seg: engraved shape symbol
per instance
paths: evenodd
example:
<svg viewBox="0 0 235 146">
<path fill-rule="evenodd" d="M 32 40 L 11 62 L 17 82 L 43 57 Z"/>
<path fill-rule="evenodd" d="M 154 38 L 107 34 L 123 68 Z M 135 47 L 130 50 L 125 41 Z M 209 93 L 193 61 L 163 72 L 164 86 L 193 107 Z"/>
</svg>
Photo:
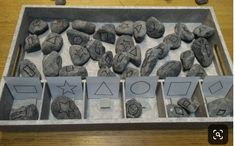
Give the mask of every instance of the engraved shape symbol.
<svg viewBox="0 0 235 146">
<path fill-rule="evenodd" d="M 36 20 L 33 22 L 33 26 L 36 27 L 40 27 L 41 21 L 40 20 Z"/>
<path fill-rule="evenodd" d="M 142 27 L 142 25 L 137 25 L 135 28 L 136 31 L 139 32 L 140 32 L 140 31 Z"/>
<path fill-rule="evenodd" d="M 155 23 L 154 22 L 150 22 L 150 26 L 148 28 L 149 32 L 154 32 L 156 29 Z"/>
<path fill-rule="evenodd" d="M 121 53 L 118 57 L 117 61 L 120 63 L 121 63 L 125 56 L 122 54 Z"/>
<path fill-rule="evenodd" d="M 127 73 L 127 77 L 129 77 L 133 75 L 133 71 L 131 70 L 130 69 Z"/>
<path fill-rule="evenodd" d="M 71 108 L 70 103 L 68 100 L 67 102 L 63 103 L 64 102 L 59 102 L 60 109 L 59 112 L 62 113 L 66 113 L 67 115 L 71 112 L 73 112 L 75 111 Z"/>
<path fill-rule="evenodd" d="M 111 58 L 108 56 L 106 56 L 105 61 L 106 63 L 110 63 L 111 62 Z"/>
<path fill-rule="evenodd" d="M 14 88 L 17 94 L 18 93 L 31 94 L 38 93 L 37 89 L 35 85 L 13 85 Z"/>
<path fill-rule="evenodd" d="M 185 107 L 188 107 L 191 103 L 189 101 L 185 100 L 183 103 L 184 108 Z"/>
<path fill-rule="evenodd" d="M 137 50 L 134 46 L 134 50 L 133 48 L 129 53 L 133 55 L 133 56 L 137 56 Z"/>
<path fill-rule="evenodd" d="M 66 72 L 70 72 L 74 70 L 74 66 L 67 66 L 66 68 Z"/>
<path fill-rule="evenodd" d="M 131 48 L 131 44 L 130 41 L 123 40 L 121 44 L 119 45 L 122 45 L 125 52 L 126 51 L 130 48 Z"/>
<path fill-rule="evenodd" d="M 65 80 L 64 85 L 58 86 L 56 87 L 59 88 L 62 90 L 62 95 L 64 95 L 68 93 L 72 94 L 76 94 L 74 93 L 74 89 L 78 86 L 76 85 L 71 85 L 66 81 L 68 80 Z"/>
<path fill-rule="evenodd" d="M 35 74 L 34 70 L 32 69 L 27 65 L 22 69 L 31 77 L 33 77 Z"/>
<path fill-rule="evenodd" d="M 217 113 L 216 114 L 216 115 L 221 116 L 223 116 L 225 114 L 226 110 L 224 109 L 219 109 Z"/>
<path fill-rule="evenodd" d="M 47 42 L 48 42 L 55 45 L 56 44 L 57 36 L 49 38 L 48 37 Z"/>
<path fill-rule="evenodd" d="M 171 82 L 167 92 L 167 96 L 187 96 L 189 90 L 191 86 L 191 82 Z M 179 90 L 176 90 L 177 89 Z"/>
<path fill-rule="evenodd" d="M 175 113 L 179 115 L 184 115 L 182 109 L 178 107 L 174 107 Z"/>
<path fill-rule="evenodd" d="M 34 38 L 30 37 L 29 38 L 28 36 L 27 41 L 29 45 L 29 47 L 32 47 L 33 45 L 36 41 Z"/>
<path fill-rule="evenodd" d="M 80 36 L 76 36 L 78 37 L 74 37 L 74 43 L 77 44 L 82 44 L 83 40 Z"/>
<path fill-rule="evenodd" d="M 107 85 L 106 82 L 103 81 L 98 88 L 95 93 L 95 95 L 111 95 L 112 97 L 113 94 L 111 90 Z"/>
<path fill-rule="evenodd" d="M 216 93 L 222 89 L 223 89 L 223 85 L 222 85 L 221 81 L 218 81 L 216 82 L 210 86 L 208 88 L 211 94 L 215 94 Z"/>
<path fill-rule="evenodd" d="M 141 95 L 147 93 L 150 89 L 151 87 L 149 83 L 145 81 L 136 81 L 138 82 L 134 82 L 130 87 L 130 91 L 134 94 L 137 95 Z"/>
</svg>

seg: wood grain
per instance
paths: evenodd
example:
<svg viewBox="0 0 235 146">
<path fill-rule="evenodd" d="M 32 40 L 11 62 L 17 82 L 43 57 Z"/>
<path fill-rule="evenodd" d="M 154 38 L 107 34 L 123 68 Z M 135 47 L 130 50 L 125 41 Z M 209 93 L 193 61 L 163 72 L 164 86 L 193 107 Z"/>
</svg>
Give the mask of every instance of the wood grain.
<svg viewBox="0 0 235 146">
<path fill-rule="evenodd" d="M 156 145 L 165 146 L 169 145 L 180 146 L 185 145 L 189 146 L 194 145 L 200 145 L 202 146 L 209 145 L 207 141 L 207 129 L 193 130 L 188 130 L 162 130 L 140 131 L 103 131 L 81 132 L 40 132 L 24 133 L 6 132 L 0 133 L 0 146 L 55 146 L 65 146 L 70 145 L 74 146 L 83 145 L 120 145 L 126 146 L 134 145 L 132 146 L 141 145 Z M 0 0 L 0 27 L 1 31 L 0 36 L 0 75 L 1 77 L 7 57 L 18 17 L 21 5 L 26 4 L 33 4 L 40 5 L 38 4 L 53 5 L 55 1 L 45 0 Z M 67 5 L 94 5 L 99 6 L 103 5 L 108 6 L 184 6 L 196 6 L 194 0 L 67 0 Z M 233 0 L 209 0 L 209 4 L 205 6 L 212 6 L 215 10 L 225 41 L 232 58 L 233 46 Z M 230 128 L 229 133 L 229 143 L 226 145 L 232 145 L 232 131 Z"/>
</svg>

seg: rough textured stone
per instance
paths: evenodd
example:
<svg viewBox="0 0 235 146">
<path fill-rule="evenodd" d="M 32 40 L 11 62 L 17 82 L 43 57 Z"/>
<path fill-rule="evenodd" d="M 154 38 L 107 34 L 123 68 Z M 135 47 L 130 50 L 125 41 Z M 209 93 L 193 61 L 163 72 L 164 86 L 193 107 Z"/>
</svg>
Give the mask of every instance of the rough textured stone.
<svg viewBox="0 0 235 146">
<path fill-rule="evenodd" d="M 184 71 L 189 70 L 192 66 L 194 62 L 195 57 L 193 52 L 191 50 L 187 50 L 187 51 L 182 52 L 180 56 L 180 58 L 183 68 Z"/>
<path fill-rule="evenodd" d="M 129 58 L 130 58 L 130 62 L 134 64 L 135 66 L 139 67 L 141 64 L 141 49 L 139 45 L 136 45 L 136 46 L 129 49 L 127 53 Z"/>
<path fill-rule="evenodd" d="M 60 34 L 64 32 L 69 26 L 69 21 L 65 19 L 57 19 L 59 20 L 55 20 L 51 22 L 51 32 L 57 33 Z"/>
<path fill-rule="evenodd" d="M 203 67 L 202 66 L 198 64 L 194 64 L 191 68 L 187 73 L 186 75 L 187 77 L 191 77 L 194 76 L 199 77 L 203 79 L 207 76 L 207 74 Z"/>
<path fill-rule="evenodd" d="M 139 118 L 142 114 L 142 106 L 137 100 L 133 99 L 129 100 L 126 102 L 126 114 L 127 118 Z"/>
<path fill-rule="evenodd" d="M 125 21 L 123 22 L 115 28 L 116 34 L 119 35 L 133 35 L 134 30 L 133 23 L 132 21 Z"/>
<path fill-rule="evenodd" d="M 158 38 L 162 37 L 165 31 L 165 28 L 163 24 L 158 20 L 154 17 L 150 17 L 147 21 L 146 24 L 147 32 L 148 36 L 154 38 Z"/>
<path fill-rule="evenodd" d="M 163 40 L 163 42 L 165 42 L 170 48 L 171 49 L 173 50 L 179 48 L 181 45 L 181 40 L 179 36 L 174 33 L 172 34 L 170 34 L 166 36 Z"/>
<path fill-rule="evenodd" d="M 129 62 L 129 58 L 127 54 L 128 53 L 122 52 L 121 53 L 117 53 L 114 57 L 113 64 L 113 71 L 120 74 L 123 73 L 123 72 L 126 68 Z"/>
<path fill-rule="evenodd" d="M 128 50 L 130 50 L 133 46 L 134 48 L 134 41 L 132 37 L 127 35 L 124 35 L 120 36 L 117 40 L 116 47 L 115 49 L 116 53 L 123 52 L 128 52 Z"/>
<path fill-rule="evenodd" d="M 104 25 L 96 31 L 94 35 L 93 34 L 93 38 L 107 43 L 114 44 L 116 39 L 115 28 L 116 27 L 112 24 L 106 24 Z"/>
<path fill-rule="evenodd" d="M 167 109 L 168 117 L 189 117 L 189 114 L 185 111 L 187 110 L 183 110 L 185 109 L 177 105 L 172 104 L 168 104 L 166 107 Z"/>
<path fill-rule="evenodd" d="M 207 4 L 208 2 L 208 0 L 195 0 L 195 2 L 199 5 Z"/>
<path fill-rule="evenodd" d="M 133 24 L 134 30 L 134 36 L 135 40 L 137 43 L 141 43 L 145 38 L 146 33 L 147 31 L 146 27 L 146 23 L 143 21 L 137 21 Z"/>
<path fill-rule="evenodd" d="M 139 70 L 131 67 L 127 67 L 125 71 L 123 72 L 122 77 L 124 79 L 131 77 L 138 77 L 139 75 Z"/>
<path fill-rule="evenodd" d="M 19 107 L 21 108 L 16 109 L 12 109 L 10 113 L 9 118 L 11 120 L 38 120 L 39 114 L 38 110 L 36 106 L 37 105 L 31 104 L 30 105 Z"/>
<path fill-rule="evenodd" d="M 25 41 L 24 50 L 28 53 L 34 52 L 42 49 L 41 48 L 41 47 L 39 39 L 37 35 L 31 35 L 31 34 L 27 37 L 26 37 Z"/>
<path fill-rule="evenodd" d="M 97 61 L 101 59 L 101 58 L 104 54 L 105 52 L 105 48 L 102 44 L 101 41 L 97 40 L 91 40 L 87 43 L 86 47 L 89 52 L 92 59 Z"/>
<path fill-rule="evenodd" d="M 89 61 L 90 57 L 90 55 L 88 51 L 85 47 L 78 45 L 72 45 L 69 50 L 69 51 L 71 58 L 72 61 L 74 65 L 82 66 L 83 65 Z"/>
<path fill-rule="evenodd" d="M 78 45 L 85 46 L 90 39 L 89 35 L 85 34 L 87 33 L 80 32 L 76 30 L 72 29 L 69 29 L 67 32 L 67 36 L 69 41 L 71 44 L 72 45 Z"/>
<path fill-rule="evenodd" d="M 157 71 L 157 77 L 158 75 L 160 79 L 165 79 L 167 77 L 176 77 L 180 74 L 181 70 L 181 63 L 180 61 L 176 61 L 172 60 L 173 61 L 169 61 L 162 65 Z"/>
<path fill-rule="evenodd" d="M 42 44 L 42 51 L 44 55 L 46 55 L 52 52 L 53 51 L 57 51 L 58 53 L 61 49 L 63 45 L 63 39 L 61 35 L 56 33 L 50 33 L 46 38 Z"/>
<path fill-rule="evenodd" d="M 213 53 L 213 49 L 209 43 L 205 38 L 199 38 L 194 41 L 193 42 L 193 43 L 191 47 L 193 51 L 195 56 L 200 64 L 204 67 L 207 67 L 211 65 L 214 55 Z"/>
<path fill-rule="evenodd" d="M 19 64 L 20 72 L 20 73 L 22 76 L 23 77 L 36 77 L 41 78 L 41 75 L 39 71 L 34 63 L 27 59 L 22 60 Z"/>
<path fill-rule="evenodd" d="M 102 68 L 106 67 L 110 68 L 113 64 L 113 53 L 110 51 L 109 51 L 105 52 L 105 53 L 101 58 L 98 63 L 99 67 Z"/>
<path fill-rule="evenodd" d="M 62 67 L 62 59 L 61 57 L 57 52 L 53 51 L 51 53 L 45 56 L 44 57 L 42 61 L 43 71 L 44 75 L 47 76 L 56 76 L 58 75 L 60 70 Z"/>
<path fill-rule="evenodd" d="M 74 20 L 72 23 L 72 28 L 85 33 L 89 34 L 93 34 L 95 32 L 96 26 L 94 23 L 86 21 L 80 20 Z"/>
<path fill-rule="evenodd" d="M 62 67 L 60 71 L 59 72 L 59 76 L 81 76 L 82 79 L 86 79 L 86 78 L 88 75 L 87 69 L 84 67 L 82 67 L 71 65 L 67 66 Z"/>
<path fill-rule="evenodd" d="M 158 55 L 158 59 L 162 59 L 166 57 L 168 55 L 170 48 L 168 44 L 167 46 L 167 44 L 163 42 L 158 45 L 159 46 L 154 47 L 154 49 L 158 49 L 159 51 Z"/>
<path fill-rule="evenodd" d="M 47 22 L 44 21 L 40 19 L 36 19 L 34 20 L 30 23 L 29 30 L 28 29 L 29 33 L 38 35 L 42 34 L 48 30 L 48 26 Z"/>
<path fill-rule="evenodd" d="M 67 97 L 63 96 L 58 96 L 60 97 L 56 97 L 53 101 L 51 105 L 51 109 L 52 113 L 56 119 L 81 119 L 81 114 L 79 109 L 76 105 L 74 101 Z"/>
<path fill-rule="evenodd" d="M 186 25 L 181 23 L 177 23 L 175 26 L 175 32 L 181 39 L 182 40 L 186 42 L 191 42 L 194 38 L 194 34 L 190 31 Z"/>
<path fill-rule="evenodd" d="M 65 5 L 66 4 L 66 0 L 55 0 L 55 5 Z"/>
<path fill-rule="evenodd" d="M 198 109 L 200 105 L 198 102 L 194 102 L 190 100 L 187 98 L 180 98 L 182 99 L 178 100 L 177 104 L 183 108 L 189 113 L 195 113 Z"/>
<path fill-rule="evenodd" d="M 209 115 L 211 117 L 222 117 L 233 116 L 233 101 L 226 98 L 220 98 L 222 99 L 217 99 L 207 104 Z"/>
<path fill-rule="evenodd" d="M 213 35 L 214 35 L 215 31 L 215 29 L 205 25 L 201 25 L 197 27 L 196 27 L 193 32 L 197 38 L 198 37 L 209 38 Z"/>
<path fill-rule="evenodd" d="M 100 68 L 98 71 L 97 76 L 102 77 L 115 77 L 116 76 L 114 72 L 113 72 L 107 67 L 102 67 L 104 68 Z"/>
</svg>

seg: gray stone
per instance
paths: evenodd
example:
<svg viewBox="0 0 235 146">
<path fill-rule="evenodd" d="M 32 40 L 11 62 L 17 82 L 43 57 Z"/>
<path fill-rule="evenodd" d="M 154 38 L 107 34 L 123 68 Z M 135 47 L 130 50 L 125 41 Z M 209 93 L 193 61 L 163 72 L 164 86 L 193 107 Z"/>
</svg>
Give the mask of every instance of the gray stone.
<svg viewBox="0 0 235 146">
<path fill-rule="evenodd" d="M 96 26 L 94 23 L 82 20 L 74 20 L 72 23 L 72 28 L 85 33 L 89 34 L 93 34 L 95 32 Z"/>
<path fill-rule="evenodd" d="M 136 46 L 129 49 L 127 53 L 129 58 L 130 58 L 130 62 L 134 64 L 135 66 L 139 67 L 141 64 L 141 49 L 139 45 L 136 45 Z"/>
<path fill-rule="evenodd" d="M 102 44 L 101 41 L 97 40 L 91 40 L 87 43 L 86 47 L 89 52 L 92 59 L 97 61 L 101 59 L 101 58 L 104 54 L 105 52 L 105 48 Z"/>
<path fill-rule="evenodd" d="M 47 22 L 44 21 L 40 19 L 36 19 L 32 21 L 29 26 L 29 31 L 28 29 L 29 33 L 38 35 L 42 34 L 47 31 L 49 27 L 48 26 Z"/>
<path fill-rule="evenodd" d="M 43 71 L 44 75 L 47 76 L 56 76 L 58 75 L 60 70 L 62 67 L 62 59 L 61 57 L 57 52 L 53 51 L 51 53 L 45 56 L 44 57 L 42 61 Z"/>
<path fill-rule="evenodd" d="M 69 51 L 71 58 L 72 61 L 74 65 L 82 66 L 83 65 L 89 61 L 90 57 L 90 55 L 88 51 L 85 47 L 78 45 L 72 45 L 69 50 Z"/>
<path fill-rule="evenodd" d="M 127 35 L 123 35 L 121 36 L 117 39 L 115 51 L 117 52 L 115 53 L 124 52 L 128 52 L 128 50 L 130 50 L 133 46 L 134 48 L 134 41 L 132 37 Z"/>
<path fill-rule="evenodd" d="M 168 44 L 167 46 L 167 44 L 163 42 L 158 45 L 159 46 L 154 47 L 154 49 L 158 49 L 159 51 L 158 55 L 158 59 L 162 59 L 166 57 L 168 55 L 170 48 Z"/>
<path fill-rule="evenodd" d="M 209 115 L 211 117 L 226 117 L 233 116 L 233 101 L 226 98 L 219 98 L 221 99 L 217 99 L 207 104 Z"/>
<path fill-rule="evenodd" d="M 67 36 L 69 41 L 71 44 L 72 45 L 78 45 L 85 46 L 90 39 L 89 35 L 85 34 L 87 33 L 80 32 L 76 30 L 72 29 L 69 29 L 67 32 Z"/>
<path fill-rule="evenodd" d="M 65 19 L 57 19 L 59 20 L 55 20 L 51 22 L 51 32 L 57 33 L 60 34 L 64 32 L 69 26 L 69 21 Z"/>
<path fill-rule="evenodd" d="M 147 32 L 148 36 L 154 38 L 158 38 L 162 37 L 165 31 L 165 26 L 158 20 L 154 17 L 150 17 L 147 21 L 146 24 Z"/>
<path fill-rule="evenodd" d="M 199 5 L 207 4 L 208 2 L 208 0 L 195 0 L 195 2 Z"/>
<path fill-rule="evenodd" d="M 209 43 L 205 38 L 199 38 L 195 40 L 194 40 L 192 45 L 191 47 L 193 51 L 195 56 L 200 64 L 204 67 L 206 67 L 210 66 L 213 60 L 214 55 L 213 53 L 213 49 L 211 45 Z"/>
<path fill-rule="evenodd" d="M 134 21 L 125 21 L 123 22 L 115 28 L 116 34 L 119 35 L 131 35 L 132 36 L 134 31 L 133 22 Z"/>
<path fill-rule="evenodd" d="M 46 55 L 52 52 L 53 51 L 57 51 L 58 53 L 61 49 L 63 45 L 63 39 L 61 35 L 56 33 L 50 33 L 46 38 L 42 44 L 42 51 L 44 55 Z"/>
<path fill-rule="evenodd" d="M 105 52 L 105 53 L 101 58 L 98 63 L 99 67 L 102 68 L 106 67 L 110 68 L 113 64 L 113 53 L 110 51 L 109 51 Z"/>
<path fill-rule="evenodd" d="M 114 72 L 113 72 L 107 67 L 102 67 L 104 68 L 100 68 L 98 71 L 97 76 L 102 77 L 115 77 L 116 76 Z"/>
<path fill-rule="evenodd" d="M 94 35 L 93 34 L 93 38 L 107 43 L 114 44 L 116 39 L 115 26 L 112 24 L 106 24 L 104 25 L 96 31 Z"/>
<path fill-rule="evenodd" d="M 39 114 L 38 110 L 36 106 L 37 105 L 31 104 L 30 105 L 19 107 L 21 108 L 16 109 L 12 109 L 10 113 L 9 118 L 11 120 L 38 120 Z"/>
<path fill-rule="evenodd" d="M 53 101 L 51 105 L 51 109 L 52 113 L 56 119 L 81 119 L 81 113 L 79 109 L 75 103 L 74 101 L 67 97 L 63 96 L 58 96 L 60 97 L 56 97 Z"/>
<path fill-rule="evenodd" d="M 203 67 L 202 66 L 198 64 L 194 64 L 191 68 L 187 73 L 186 75 L 187 77 L 191 77 L 194 76 L 199 77 L 203 79 L 207 76 L 207 74 Z"/>
<path fill-rule="evenodd" d="M 166 36 L 163 40 L 163 42 L 165 42 L 170 48 L 171 49 L 173 50 L 179 48 L 181 45 L 181 40 L 179 36 L 174 33 L 172 34 L 170 34 Z"/>
<path fill-rule="evenodd" d="M 193 52 L 191 50 L 187 50 L 187 51 L 182 52 L 180 56 L 180 58 L 183 68 L 184 71 L 189 70 L 192 66 L 194 62 L 195 57 Z"/>
<path fill-rule="evenodd" d="M 129 100 L 126 102 L 126 114 L 127 118 L 139 118 L 142 114 L 142 106 L 137 100 L 133 99 Z"/>
<path fill-rule="evenodd" d="M 114 57 L 113 64 L 113 71 L 117 73 L 122 74 L 123 72 L 126 68 L 129 62 L 129 58 L 127 54 L 128 53 L 123 52 L 119 52 L 121 53 L 117 53 Z"/>
<path fill-rule="evenodd" d="M 66 4 L 66 0 L 55 0 L 55 5 L 65 5 Z"/>
<path fill-rule="evenodd" d="M 215 31 L 215 29 L 211 27 L 205 25 L 201 25 L 197 27 L 196 27 L 193 32 L 197 38 L 198 37 L 209 38 L 214 35 Z"/>
<path fill-rule="evenodd" d="M 194 34 L 190 31 L 186 25 L 181 23 L 177 23 L 175 26 L 175 33 L 180 37 L 182 41 L 189 42 L 191 42 L 194 38 Z"/>
<path fill-rule="evenodd" d="M 137 21 L 133 24 L 134 30 L 134 36 L 135 40 L 137 43 L 141 43 L 145 38 L 146 33 L 147 31 L 146 27 L 146 23 L 143 21 Z"/>
<path fill-rule="evenodd" d="M 27 59 L 25 59 L 23 60 L 19 63 L 20 74 L 23 76 L 21 77 L 36 77 L 41 78 L 41 75 L 39 71 L 34 63 Z"/>
<path fill-rule="evenodd" d="M 28 38 L 27 36 L 25 40 L 24 50 L 28 53 L 34 52 L 42 49 L 41 48 L 41 47 L 39 39 L 37 35 L 33 35 L 29 34 Z"/>
<path fill-rule="evenodd" d="M 172 60 L 173 61 L 169 61 L 162 65 L 157 71 L 157 77 L 158 75 L 160 79 L 165 79 L 167 77 L 176 77 L 180 74 L 181 70 L 182 66 L 181 68 L 181 63 L 180 61 L 176 61 Z"/>
<path fill-rule="evenodd" d="M 88 75 L 87 69 L 85 67 L 81 67 L 72 65 L 70 65 L 62 67 L 60 71 L 59 72 L 59 76 L 81 76 L 81 79 L 86 79 L 86 78 Z"/>
<path fill-rule="evenodd" d="M 198 109 L 200 105 L 199 103 L 194 101 L 194 102 L 190 100 L 187 98 L 180 98 L 182 99 L 178 100 L 177 104 L 181 107 L 185 109 L 188 113 L 195 113 Z"/>
<path fill-rule="evenodd" d="M 184 108 L 181 107 L 177 105 L 172 104 L 168 104 L 166 107 L 167 109 L 168 117 L 189 117 L 189 115 Z"/>
<path fill-rule="evenodd" d="M 131 67 L 127 67 L 125 71 L 124 71 L 122 75 L 122 79 L 125 79 L 131 77 L 138 77 L 139 75 L 139 70 Z"/>
</svg>

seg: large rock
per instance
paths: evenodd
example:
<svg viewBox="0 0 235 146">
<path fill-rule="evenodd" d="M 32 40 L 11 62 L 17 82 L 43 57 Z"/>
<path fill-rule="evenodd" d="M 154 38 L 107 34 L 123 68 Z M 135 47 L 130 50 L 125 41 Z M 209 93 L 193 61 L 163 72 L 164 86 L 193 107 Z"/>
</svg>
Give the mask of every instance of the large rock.
<svg viewBox="0 0 235 146">
<path fill-rule="evenodd" d="M 113 53 L 110 51 L 109 51 L 105 52 L 105 53 L 101 58 L 98 63 L 99 67 L 102 68 L 106 67 L 110 68 L 113 64 Z"/>
<path fill-rule="evenodd" d="M 228 117 L 233 116 L 233 101 L 226 98 L 220 98 L 222 99 L 217 99 L 207 104 L 209 115 L 211 117 Z"/>
<path fill-rule="evenodd" d="M 191 68 L 187 73 L 186 75 L 187 77 L 191 77 L 194 76 L 199 77 L 203 79 L 207 76 L 207 74 L 203 67 L 202 66 L 198 64 L 194 64 Z"/>
<path fill-rule="evenodd" d="M 83 65 L 89 61 L 90 57 L 90 55 L 88 51 L 85 47 L 78 45 L 72 45 L 69 50 L 69 51 L 71 58 L 72 61 L 74 65 L 82 66 Z"/>
<path fill-rule="evenodd" d="M 95 32 L 96 26 L 94 23 L 86 21 L 80 20 L 74 20 L 72 23 L 72 28 L 85 33 L 89 34 L 93 34 Z"/>
<path fill-rule="evenodd" d="M 134 42 L 132 37 L 127 35 L 124 35 L 120 36 L 117 40 L 115 52 L 116 50 L 116 53 L 123 52 L 128 52 L 128 50 L 130 50 L 133 46 L 134 48 Z"/>
<path fill-rule="evenodd" d="M 136 46 L 129 49 L 127 53 L 129 58 L 130 58 L 130 62 L 134 64 L 135 66 L 139 67 L 141 63 L 141 49 L 139 45 L 136 45 Z"/>
<path fill-rule="evenodd" d="M 194 34 L 190 31 L 186 25 L 181 23 L 177 23 L 175 26 L 175 32 L 181 39 L 182 40 L 186 42 L 191 42 L 194 38 Z"/>
<path fill-rule="evenodd" d="M 146 23 L 143 21 L 137 21 L 133 24 L 134 28 L 134 36 L 135 40 L 137 43 L 141 43 L 145 38 L 146 33 L 147 31 L 146 27 Z"/>
<path fill-rule="evenodd" d="M 133 35 L 134 30 L 133 23 L 132 21 L 125 21 L 123 22 L 115 28 L 116 34 L 119 35 Z"/>
<path fill-rule="evenodd" d="M 22 76 L 23 77 L 36 77 L 41 78 L 41 75 L 39 71 L 34 63 L 27 59 L 22 60 L 19 64 L 20 72 L 20 73 Z"/>
<path fill-rule="evenodd" d="M 51 22 L 51 32 L 57 33 L 60 34 L 64 32 L 69 26 L 69 21 L 65 19 L 57 19 L 59 20 L 55 20 Z"/>
<path fill-rule="evenodd" d="M 129 58 L 127 54 L 128 53 L 123 52 L 119 52 L 121 53 L 117 53 L 114 57 L 113 64 L 113 71 L 117 73 L 122 74 L 123 72 L 126 68 L 129 62 Z"/>
<path fill-rule="evenodd" d="M 131 77 L 138 77 L 139 75 L 139 70 L 131 67 L 127 67 L 125 71 L 123 72 L 122 77 L 124 79 Z"/>
<path fill-rule="evenodd" d="M 167 77 L 176 77 L 180 74 L 181 70 L 181 63 L 180 61 L 176 61 L 172 60 L 173 61 L 169 61 L 162 65 L 157 71 L 157 77 L 158 75 L 160 79 L 165 79 Z"/>
<path fill-rule="evenodd" d="M 30 23 L 28 31 L 29 31 L 29 33 L 38 35 L 42 34 L 47 31 L 49 27 L 48 26 L 47 22 L 44 21 L 40 19 L 36 19 L 34 20 Z"/>
<path fill-rule="evenodd" d="M 78 45 L 85 46 L 90 39 L 89 35 L 87 35 L 87 34 L 73 29 L 69 29 L 67 32 L 67 36 L 69 41 L 71 44 L 72 45 Z"/>
<path fill-rule="evenodd" d="M 128 100 L 126 103 L 126 114 L 127 118 L 139 118 L 142 114 L 142 106 L 138 101 L 133 98 L 133 99 Z"/>
<path fill-rule="evenodd" d="M 42 61 L 43 71 L 44 75 L 47 76 L 56 76 L 58 75 L 60 70 L 62 67 L 62 60 L 61 56 L 56 52 L 54 51 L 49 54 L 45 56 L 44 57 Z"/>
<path fill-rule="evenodd" d="M 154 17 L 150 17 L 147 21 L 146 24 L 147 32 L 148 36 L 154 38 L 158 38 L 162 37 L 165 31 L 165 26 L 158 20 Z"/>
<path fill-rule="evenodd" d="M 30 105 L 19 107 L 21 108 L 16 109 L 12 109 L 10 113 L 9 118 L 11 120 L 38 120 L 39 114 L 38 110 L 36 106 L 37 105 L 31 104 Z"/>
<path fill-rule="evenodd" d="M 26 37 L 24 46 L 24 50 L 28 53 L 34 52 L 42 49 L 41 48 L 41 47 L 39 39 L 37 35 L 32 35 L 30 33 L 28 37 Z"/>
<path fill-rule="evenodd" d="M 193 32 L 197 38 L 198 37 L 209 38 L 214 35 L 215 31 L 215 29 L 205 25 L 201 25 L 197 27 L 196 27 Z"/>
<path fill-rule="evenodd" d="M 100 68 L 97 73 L 97 76 L 102 77 L 115 77 L 116 76 L 114 72 L 113 72 L 107 67 L 102 67 L 104 68 Z"/>
<path fill-rule="evenodd" d="M 44 55 L 46 55 L 52 52 L 53 51 L 57 51 L 58 53 L 61 49 L 63 45 L 63 39 L 61 35 L 56 33 L 50 33 L 46 38 L 42 44 L 42 51 Z"/>
<path fill-rule="evenodd" d="M 189 113 L 195 113 L 198 109 L 200 105 L 199 103 L 194 101 L 194 102 L 187 98 L 180 98 L 182 99 L 178 100 L 177 104 L 183 108 Z"/>
<path fill-rule="evenodd" d="M 182 52 L 180 56 L 180 58 L 183 68 L 184 71 L 189 70 L 192 66 L 194 62 L 195 57 L 193 52 L 191 50 L 187 50 L 187 51 Z"/>
<path fill-rule="evenodd" d="M 97 61 L 101 59 L 101 58 L 104 54 L 105 52 L 105 48 L 102 44 L 101 41 L 97 40 L 91 40 L 87 43 L 86 47 L 89 52 L 92 59 Z"/>
<path fill-rule="evenodd" d="M 59 76 L 80 76 L 83 80 L 84 78 L 85 80 L 88 75 L 87 69 L 85 67 L 81 67 L 72 65 L 70 65 L 62 67 L 60 71 L 59 72 Z"/>
<path fill-rule="evenodd" d="M 163 42 L 161 43 L 157 46 L 153 48 L 159 50 L 158 57 L 158 59 L 162 59 L 166 57 L 168 54 L 170 49 L 169 44 L 168 46 L 167 44 Z"/>
<path fill-rule="evenodd" d="M 107 43 L 114 44 L 116 39 L 115 26 L 112 24 L 106 24 L 104 25 L 96 31 L 94 35 L 93 34 L 93 38 Z"/>
<path fill-rule="evenodd" d="M 181 107 L 177 105 L 172 104 L 168 104 L 166 107 L 167 109 L 168 117 L 189 117 L 189 115 L 184 108 Z"/>
<path fill-rule="evenodd" d="M 179 48 L 181 45 L 181 40 L 179 36 L 174 33 L 172 34 L 170 34 L 166 36 L 163 40 L 163 42 L 165 42 L 170 48 L 171 49 L 173 50 Z"/>
</svg>

